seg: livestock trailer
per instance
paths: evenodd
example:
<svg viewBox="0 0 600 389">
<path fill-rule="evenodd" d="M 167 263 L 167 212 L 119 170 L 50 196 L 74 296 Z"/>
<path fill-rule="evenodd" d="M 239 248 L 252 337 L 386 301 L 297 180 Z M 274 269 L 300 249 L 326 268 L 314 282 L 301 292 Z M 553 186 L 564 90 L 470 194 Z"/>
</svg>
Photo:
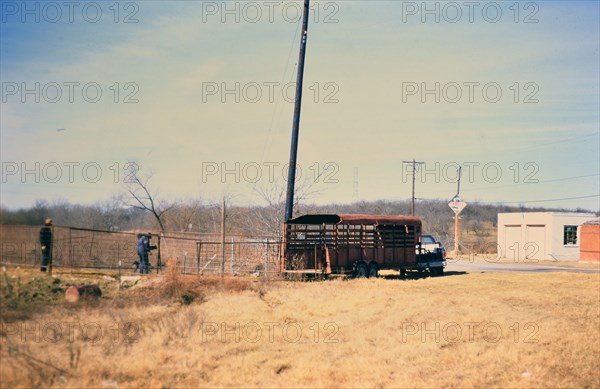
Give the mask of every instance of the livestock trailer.
<svg viewBox="0 0 600 389">
<path fill-rule="evenodd" d="M 324 275 L 335 274 L 352 274 L 358 277 L 376 277 L 379 270 L 388 269 L 398 270 L 403 274 L 408 270 L 422 270 L 429 269 L 432 275 L 442 275 L 445 262 L 441 252 L 423 253 L 420 246 L 422 224 L 420 218 L 408 216 L 368 215 L 354 214 L 308 214 L 287 221 L 283 226 L 282 257 L 281 264 L 283 273 L 320 274 Z"/>
</svg>

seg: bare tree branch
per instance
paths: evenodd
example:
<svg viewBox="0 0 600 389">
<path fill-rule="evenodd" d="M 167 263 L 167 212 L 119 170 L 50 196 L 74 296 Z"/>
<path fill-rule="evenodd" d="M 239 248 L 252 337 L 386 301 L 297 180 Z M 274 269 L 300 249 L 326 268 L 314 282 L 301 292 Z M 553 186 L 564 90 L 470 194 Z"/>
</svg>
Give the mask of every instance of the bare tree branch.
<svg viewBox="0 0 600 389">
<path fill-rule="evenodd" d="M 276 180 L 269 185 L 260 187 L 254 187 L 253 189 L 261 198 L 267 204 L 263 207 L 253 207 L 252 228 L 268 235 L 280 236 L 281 231 L 281 227 L 284 222 L 285 212 L 285 201 L 287 186 L 281 182 Z M 318 181 L 313 179 L 306 179 L 296 184 L 294 200 L 294 208 L 297 210 L 303 201 L 304 201 L 320 192 L 314 188 L 314 184 Z"/>
<path fill-rule="evenodd" d="M 130 199 L 126 203 L 128 206 L 151 213 L 156 221 L 161 231 L 161 234 L 164 235 L 166 231 L 165 222 L 163 216 L 169 211 L 176 207 L 177 203 L 168 203 L 164 201 L 160 201 L 156 200 L 156 195 L 151 194 L 148 183 L 152 176 L 153 175 L 149 175 L 142 181 L 138 175 L 138 171 L 131 175 L 132 179 L 128 188 L 128 192 L 130 195 Z"/>
</svg>

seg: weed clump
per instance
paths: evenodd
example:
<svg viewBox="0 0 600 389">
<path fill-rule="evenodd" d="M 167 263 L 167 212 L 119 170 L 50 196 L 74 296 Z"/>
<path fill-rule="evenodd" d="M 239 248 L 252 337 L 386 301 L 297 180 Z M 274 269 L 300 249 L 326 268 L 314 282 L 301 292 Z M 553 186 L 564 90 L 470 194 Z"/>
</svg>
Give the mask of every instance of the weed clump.
<svg viewBox="0 0 600 389">
<path fill-rule="evenodd" d="M 244 278 L 230 277 L 187 275 L 183 275 L 178 271 L 175 260 L 167 261 L 167 272 L 162 276 L 145 284 L 140 288 L 136 288 L 137 293 L 143 293 L 145 300 L 150 303 L 173 302 L 177 301 L 184 305 L 189 305 L 195 302 L 200 303 L 204 302 L 209 294 L 220 292 L 233 293 L 237 293 L 248 290 L 256 291 L 259 293 L 264 293 L 264 285 L 256 285 L 255 280 Z"/>
</svg>

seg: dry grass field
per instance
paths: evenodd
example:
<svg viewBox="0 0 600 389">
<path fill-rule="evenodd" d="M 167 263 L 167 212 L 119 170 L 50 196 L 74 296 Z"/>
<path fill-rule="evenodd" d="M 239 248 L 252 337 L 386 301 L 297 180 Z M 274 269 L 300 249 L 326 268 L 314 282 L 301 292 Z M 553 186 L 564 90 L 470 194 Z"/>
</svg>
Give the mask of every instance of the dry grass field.
<svg viewBox="0 0 600 389">
<path fill-rule="evenodd" d="M 586 274 L 452 273 L 440 278 L 404 279 L 389 275 L 375 279 L 341 279 L 313 282 L 267 281 L 246 278 L 226 279 L 183 277 L 173 274 L 146 277 L 143 283 L 120 291 L 113 274 L 55 272 L 54 277 L 42 276 L 38 272 L 11 268 L 0 284 L 2 315 L 0 384 L 3 388 L 24 387 L 166 388 L 179 387 L 344 387 L 370 388 L 425 387 L 509 387 L 513 388 L 564 387 L 600 388 L 600 276 Z M 97 282 L 104 291 L 102 299 L 69 305 L 63 301 L 64 289 L 70 284 Z"/>
<path fill-rule="evenodd" d="M 584 269 L 600 269 L 600 262 L 586 262 L 571 260 L 549 260 L 527 259 L 522 259 L 518 260 L 507 258 L 497 258 L 489 255 L 461 254 L 458 256 L 453 256 L 447 259 L 448 264 L 456 263 L 457 264 L 468 263 L 501 264 L 512 265 L 555 267 L 561 268 Z"/>
</svg>

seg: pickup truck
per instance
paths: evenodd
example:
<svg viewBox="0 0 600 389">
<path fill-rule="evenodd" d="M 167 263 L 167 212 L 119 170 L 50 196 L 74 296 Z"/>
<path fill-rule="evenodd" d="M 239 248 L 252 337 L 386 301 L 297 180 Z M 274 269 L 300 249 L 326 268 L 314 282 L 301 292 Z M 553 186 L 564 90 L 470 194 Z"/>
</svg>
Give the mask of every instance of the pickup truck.
<svg viewBox="0 0 600 389">
<path fill-rule="evenodd" d="M 446 259 L 446 251 L 441 242 L 436 240 L 433 235 L 423 234 L 421 237 L 421 247 L 424 252 L 435 252 L 440 251 L 444 259 Z"/>
</svg>

